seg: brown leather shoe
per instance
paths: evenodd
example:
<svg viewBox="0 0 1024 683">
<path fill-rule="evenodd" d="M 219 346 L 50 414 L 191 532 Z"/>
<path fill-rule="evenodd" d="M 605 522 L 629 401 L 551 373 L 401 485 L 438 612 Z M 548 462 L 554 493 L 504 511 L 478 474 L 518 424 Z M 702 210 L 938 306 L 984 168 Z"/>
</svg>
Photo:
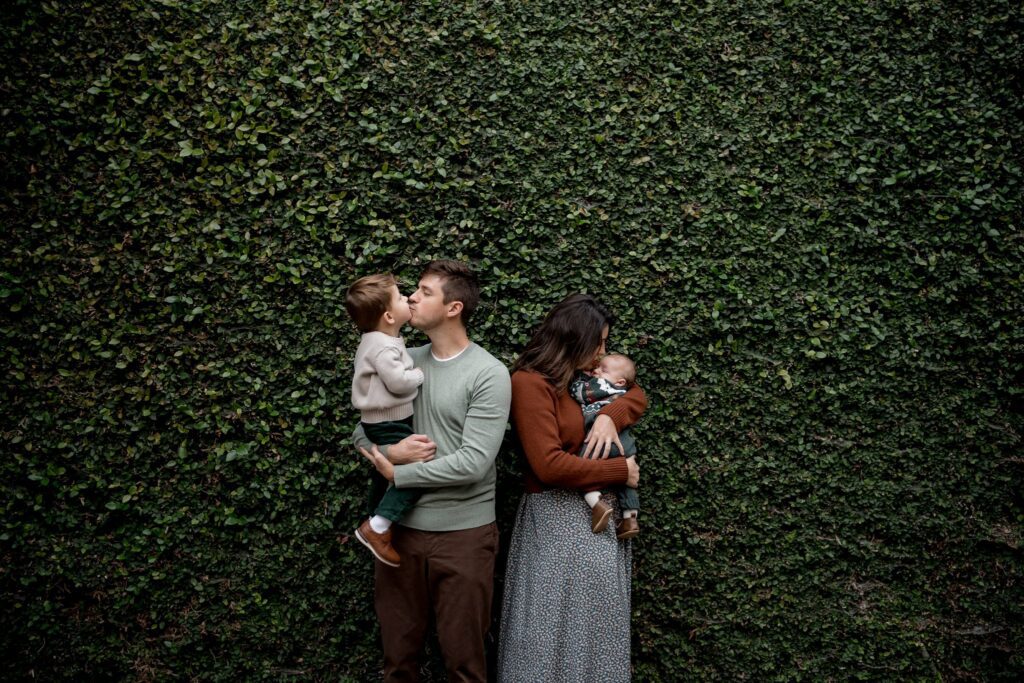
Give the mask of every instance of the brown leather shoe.
<svg viewBox="0 0 1024 683">
<path fill-rule="evenodd" d="M 601 533 L 607 528 L 612 512 L 612 508 L 603 501 L 599 500 L 592 508 L 592 518 L 591 522 L 592 532 L 596 534 Z"/>
<path fill-rule="evenodd" d="M 392 567 L 400 567 L 401 557 L 394 549 L 391 544 L 392 533 L 390 529 L 382 533 L 375 532 L 367 519 L 354 531 L 358 540 L 371 551 L 378 561 Z"/>
<path fill-rule="evenodd" d="M 640 531 L 637 519 L 634 517 L 627 517 L 629 518 L 624 518 L 616 525 L 616 538 L 619 540 L 625 540 L 633 537 L 639 534 Z"/>
</svg>

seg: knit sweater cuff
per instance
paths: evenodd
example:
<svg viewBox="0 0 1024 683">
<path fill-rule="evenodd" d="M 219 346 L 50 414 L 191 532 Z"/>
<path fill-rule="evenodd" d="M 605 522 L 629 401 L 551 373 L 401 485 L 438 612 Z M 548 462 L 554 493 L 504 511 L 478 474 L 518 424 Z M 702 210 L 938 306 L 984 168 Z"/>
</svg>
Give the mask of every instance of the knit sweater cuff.
<svg viewBox="0 0 1024 683">
<path fill-rule="evenodd" d="M 614 478 L 605 485 L 611 486 L 614 485 L 624 485 L 628 477 L 628 467 L 625 456 L 622 458 L 615 458 L 608 461 L 615 464 L 614 468 L 610 468 L 609 476 Z"/>
<path fill-rule="evenodd" d="M 411 401 L 394 407 L 365 410 L 361 411 L 360 416 L 362 422 L 373 423 L 403 420 L 413 415 L 413 405 Z"/>
</svg>

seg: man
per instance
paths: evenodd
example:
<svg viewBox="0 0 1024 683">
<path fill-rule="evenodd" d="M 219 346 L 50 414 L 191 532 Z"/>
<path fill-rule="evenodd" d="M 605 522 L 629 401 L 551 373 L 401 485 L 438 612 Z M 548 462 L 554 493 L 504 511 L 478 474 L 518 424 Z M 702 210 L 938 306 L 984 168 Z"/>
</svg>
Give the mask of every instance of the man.
<svg viewBox="0 0 1024 683">
<path fill-rule="evenodd" d="M 498 533 L 495 522 L 495 459 L 506 429 L 511 397 L 510 375 L 502 363 L 468 339 L 466 325 L 480 298 L 476 275 L 463 263 L 445 260 L 429 262 L 421 275 L 417 290 L 408 298 L 412 326 L 426 333 L 431 343 L 408 351 L 425 377 L 414 403 L 414 434 L 380 451 L 357 426 L 353 439 L 362 454 L 373 461 L 379 472 L 397 487 L 425 490 L 414 508 L 402 519 L 392 539 L 401 560 L 398 568 L 375 562 L 375 605 L 382 632 L 385 680 L 414 681 L 419 679 L 419 664 L 432 608 L 449 681 L 485 681 L 487 677 L 483 639 L 489 626 Z"/>
</svg>

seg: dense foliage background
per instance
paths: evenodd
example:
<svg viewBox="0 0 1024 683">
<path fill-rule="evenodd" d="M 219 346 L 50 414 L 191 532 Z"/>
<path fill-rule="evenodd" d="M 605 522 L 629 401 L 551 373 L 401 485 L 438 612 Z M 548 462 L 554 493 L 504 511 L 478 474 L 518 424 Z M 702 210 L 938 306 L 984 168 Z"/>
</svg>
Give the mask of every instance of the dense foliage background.
<svg viewBox="0 0 1024 683">
<path fill-rule="evenodd" d="M 355 335 L 340 302 L 356 276 L 391 269 L 413 283 L 423 262 L 436 255 L 471 260 L 487 282 L 473 337 L 509 364 L 547 308 L 572 290 L 596 292 L 620 317 L 611 346 L 634 356 L 653 404 L 637 432 L 642 451 L 644 533 L 635 544 L 634 659 L 637 680 L 1010 680 L 1024 668 L 1022 431 L 1021 10 L 1016 1 L 741 2 L 174 0 L 21 1 L 7 5 L 2 18 L 2 369 L 0 583 L 4 592 L 0 639 L 8 679 L 367 680 L 379 667 L 368 555 L 349 535 L 360 513 L 366 471 L 346 443 L 356 418 L 347 402 Z M 508 450 L 501 455 L 500 522 L 507 534 L 518 495 L 518 464 Z"/>
</svg>

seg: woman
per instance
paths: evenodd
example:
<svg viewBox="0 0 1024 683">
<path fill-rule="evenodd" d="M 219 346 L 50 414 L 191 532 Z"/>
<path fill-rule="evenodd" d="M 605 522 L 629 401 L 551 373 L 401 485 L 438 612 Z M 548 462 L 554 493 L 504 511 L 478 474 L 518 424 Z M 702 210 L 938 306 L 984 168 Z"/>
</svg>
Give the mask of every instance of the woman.
<svg viewBox="0 0 1024 683">
<path fill-rule="evenodd" d="M 611 525 L 600 535 L 591 531 L 591 511 L 579 491 L 619 484 L 637 486 L 640 471 L 633 458 L 605 458 L 612 444 L 618 442 L 617 432 L 636 422 L 646 407 L 646 396 L 637 386 L 602 409 L 586 439 L 584 458 L 578 455 L 585 438 L 582 410 L 566 391 L 576 370 L 592 370 L 602 355 L 613 318 L 593 297 L 577 294 L 568 297 L 552 309 L 513 367 L 511 418 L 520 451 L 525 458 L 525 494 L 520 503 L 510 546 L 505 582 L 498 662 L 499 683 L 547 681 L 599 681 L 613 683 L 630 680 L 630 608 L 631 542 L 617 540 Z M 617 508 L 616 497 L 605 494 L 604 501 Z"/>
</svg>

